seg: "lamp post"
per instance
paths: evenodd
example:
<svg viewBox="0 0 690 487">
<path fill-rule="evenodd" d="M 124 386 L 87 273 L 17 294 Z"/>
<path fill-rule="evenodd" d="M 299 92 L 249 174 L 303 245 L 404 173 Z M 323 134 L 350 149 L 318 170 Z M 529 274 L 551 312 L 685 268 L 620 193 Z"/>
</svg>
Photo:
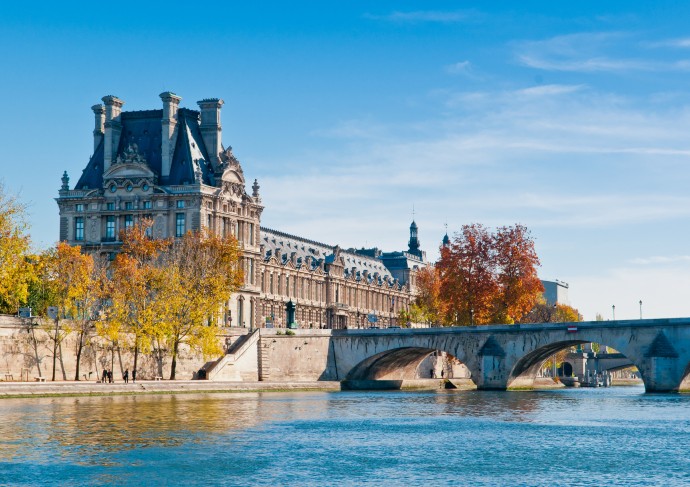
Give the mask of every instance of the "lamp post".
<svg viewBox="0 0 690 487">
<path fill-rule="evenodd" d="M 474 326 L 474 319 L 473 321 L 474 310 L 472 307 L 470 310 L 470 325 L 473 326 Z"/>
<path fill-rule="evenodd" d="M 640 319 L 642 319 L 642 300 L 639 301 L 640 315 Z"/>
<path fill-rule="evenodd" d="M 614 322 L 615 320 L 615 305 L 612 305 L 612 315 Z"/>
</svg>

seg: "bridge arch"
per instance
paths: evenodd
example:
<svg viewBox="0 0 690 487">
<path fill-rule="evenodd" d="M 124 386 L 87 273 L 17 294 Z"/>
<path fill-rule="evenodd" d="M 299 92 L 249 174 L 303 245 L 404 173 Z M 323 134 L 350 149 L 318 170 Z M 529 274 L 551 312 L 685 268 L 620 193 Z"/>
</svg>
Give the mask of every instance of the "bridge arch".
<svg viewBox="0 0 690 487">
<path fill-rule="evenodd" d="M 600 341 L 577 339 L 557 341 L 541 346 L 529 352 L 516 361 L 509 374 L 508 383 L 508 388 L 527 388 L 532 387 L 539 371 L 543 368 L 543 363 L 558 352 L 562 351 L 574 346 L 590 343 L 597 343 L 608 346 L 609 345 Z M 632 358 L 627 354 L 619 351 L 619 354 L 625 358 L 625 364 L 600 370 L 613 371 L 626 368 L 633 366 L 637 367 L 639 374 L 646 386 L 645 376 L 645 367 L 641 360 L 636 360 L 634 354 Z M 570 368 L 572 371 L 572 364 L 569 363 Z"/>
<path fill-rule="evenodd" d="M 459 363 L 463 363 L 449 352 L 433 348 L 425 347 L 406 346 L 380 352 L 365 359 L 354 366 L 345 377 L 345 381 L 397 381 L 410 380 L 418 378 L 427 378 L 427 374 L 420 369 L 426 358 L 436 353 L 443 352 L 447 356 Z M 434 376 L 429 372 L 430 377 L 439 379 L 443 376 Z M 463 379 L 468 379 L 468 377 L 459 377 Z M 450 378 L 447 374 L 445 377 Z"/>
</svg>

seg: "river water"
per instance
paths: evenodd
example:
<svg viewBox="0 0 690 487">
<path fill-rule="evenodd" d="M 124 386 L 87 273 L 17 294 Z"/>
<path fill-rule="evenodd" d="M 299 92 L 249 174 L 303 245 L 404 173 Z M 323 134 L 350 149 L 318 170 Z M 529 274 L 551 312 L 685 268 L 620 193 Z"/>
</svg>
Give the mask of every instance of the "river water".
<svg viewBox="0 0 690 487">
<path fill-rule="evenodd" d="M 645 395 L 642 387 L 618 387 L 607 389 L 582 389 L 529 392 L 353 392 L 251 393 L 25 399 L 0 399 L 0 485 L 265 485 L 269 486 L 376 485 L 626 485 L 690 485 L 690 395 Z"/>
</svg>

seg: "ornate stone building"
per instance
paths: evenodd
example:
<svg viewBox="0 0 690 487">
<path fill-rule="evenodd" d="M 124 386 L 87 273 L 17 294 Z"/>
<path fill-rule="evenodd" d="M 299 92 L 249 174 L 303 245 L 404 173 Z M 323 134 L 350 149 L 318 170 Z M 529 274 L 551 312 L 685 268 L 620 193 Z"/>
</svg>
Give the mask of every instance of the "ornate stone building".
<svg viewBox="0 0 690 487">
<path fill-rule="evenodd" d="M 123 101 L 113 96 L 104 96 L 102 105 L 95 105 L 94 152 L 77 183 L 71 188 L 65 171 L 57 200 L 60 214 L 60 240 L 82 246 L 86 251 L 104 253 L 112 257 L 119 250 L 119 234 L 142 218 L 153 219 L 153 238 L 180 237 L 187 231 L 206 228 L 225 236 L 234 235 L 243 247 L 244 287 L 228 302 L 227 324 L 247 327 L 286 326 L 286 305 L 291 301 L 296 307 L 295 322 L 299 327 L 334 328 L 396 325 L 399 311 L 407 308 L 414 293 L 416 271 L 426 265 L 425 253 L 420 250 L 416 222 L 411 224 L 408 251 L 384 253 L 377 249 L 343 249 L 260 227 L 262 207 L 258 182 L 254 180 L 251 195 L 247 193 L 242 167 L 230 148 L 222 146 L 221 109 L 223 101 L 215 98 L 200 100 L 198 111 L 178 107 L 182 98 L 170 92 L 161 93 L 162 110 L 122 111 Z"/>
</svg>

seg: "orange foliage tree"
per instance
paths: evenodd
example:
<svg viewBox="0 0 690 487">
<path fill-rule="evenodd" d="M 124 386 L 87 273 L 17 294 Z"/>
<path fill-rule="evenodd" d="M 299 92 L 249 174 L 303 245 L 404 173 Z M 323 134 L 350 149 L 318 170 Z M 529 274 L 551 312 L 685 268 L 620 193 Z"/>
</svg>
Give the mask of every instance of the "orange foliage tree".
<svg viewBox="0 0 690 487">
<path fill-rule="evenodd" d="M 518 321 L 534 307 L 538 295 L 545 290 L 537 274 L 537 268 L 540 264 L 529 230 L 525 226 L 517 224 L 511 227 L 500 227 L 493 237 L 497 270 L 496 274 L 499 293 L 497 293 L 494 305 L 494 321 L 498 323 L 514 323 Z"/>
<path fill-rule="evenodd" d="M 441 257 L 436 266 L 439 277 L 439 297 L 442 322 L 463 325 L 497 323 L 516 323 L 533 308 L 543 287 L 535 271 L 540 264 L 534 246 L 534 242 L 527 228 L 521 225 L 499 228 L 494 234 L 480 224 L 464 225 L 460 233 L 455 235 L 450 244 L 441 248 Z"/>
</svg>

